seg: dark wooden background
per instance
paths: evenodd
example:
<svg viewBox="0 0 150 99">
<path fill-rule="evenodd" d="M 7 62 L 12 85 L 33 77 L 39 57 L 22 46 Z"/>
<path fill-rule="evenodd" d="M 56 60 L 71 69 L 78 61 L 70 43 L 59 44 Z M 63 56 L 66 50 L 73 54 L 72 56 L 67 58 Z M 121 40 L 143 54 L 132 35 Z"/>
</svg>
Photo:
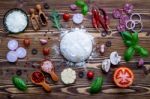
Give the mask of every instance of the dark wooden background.
<svg viewBox="0 0 150 99">
<path fill-rule="evenodd" d="M 44 57 L 41 51 L 44 46 L 40 46 L 39 39 L 44 38 L 50 42 L 46 46 L 51 48 L 51 52 L 50 57 L 54 63 L 56 68 L 56 72 L 60 75 L 60 73 L 63 69 L 69 67 L 65 63 L 65 61 L 59 53 L 58 48 L 59 50 L 59 41 L 60 43 L 59 31 L 51 27 L 51 22 L 49 21 L 49 27 L 42 27 L 38 32 L 34 32 L 30 24 L 26 31 L 18 35 L 12 35 L 8 34 L 4 31 L 3 24 L 3 19 L 5 12 L 12 8 L 17 7 L 24 9 L 27 13 L 29 8 L 34 8 L 36 4 L 42 4 L 43 2 L 47 2 L 51 8 L 48 10 L 44 10 L 48 16 L 52 9 L 55 9 L 61 14 L 65 12 L 72 13 L 80 12 L 80 9 L 74 12 L 70 11 L 69 6 L 71 4 L 75 1 L 73 0 L 42 0 L 44 1 L 38 0 L 0 0 L 0 99 L 29 99 L 33 98 L 38 99 L 79 99 L 83 98 L 90 99 L 88 98 L 105 99 L 150 99 L 150 74 L 145 74 L 142 68 L 137 68 L 137 61 L 140 57 L 139 58 L 137 54 L 130 62 L 126 63 L 122 58 L 120 65 L 126 64 L 128 67 L 132 69 L 135 75 L 135 80 L 133 84 L 130 88 L 124 89 L 119 88 L 115 86 L 112 80 L 112 76 L 114 71 L 118 66 L 113 66 L 110 71 L 107 75 L 103 74 L 100 69 L 100 65 L 103 59 L 108 58 L 109 54 L 113 51 L 117 51 L 122 56 L 125 49 L 126 49 L 118 32 L 116 31 L 115 27 L 119 21 L 112 18 L 112 10 L 115 8 L 121 8 L 126 2 L 134 4 L 134 12 L 140 13 L 142 17 L 142 21 L 144 25 L 143 31 L 139 34 L 140 40 L 140 44 L 147 48 L 150 52 L 150 34 L 149 36 L 150 28 L 150 0 L 95 0 L 99 6 L 105 9 L 109 15 L 111 22 L 110 26 L 114 32 L 112 34 L 106 37 L 101 37 L 99 33 L 94 29 L 92 27 L 91 23 L 90 16 L 86 16 L 83 24 L 87 29 L 95 38 L 95 44 L 97 45 L 102 44 L 109 40 L 112 41 L 112 47 L 108 48 L 104 56 L 99 55 L 98 51 L 94 50 L 94 51 L 91 57 L 87 62 L 87 69 L 93 70 L 95 72 L 95 76 L 104 76 L 105 80 L 102 91 L 95 95 L 89 95 L 88 91 L 89 85 L 91 82 L 86 79 L 86 77 L 82 78 L 77 78 L 76 83 L 71 86 L 67 86 L 63 85 L 61 81 L 54 84 L 47 75 L 47 80 L 49 84 L 53 87 L 52 93 L 47 93 L 43 91 L 42 87 L 37 86 L 31 83 L 29 77 L 30 73 L 34 71 L 40 69 L 38 64 Z M 22 42 L 24 38 L 28 38 L 32 41 L 31 45 L 28 49 L 28 54 L 27 58 L 19 60 L 16 64 L 11 64 L 7 62 L 6 58 L 6 54 L 8 51 L 7 44 L 8 40 L 13 38 L 16 39 L 21 43 L 18 45 L 23 46 Z M 22 92 L 16 89 L 12 84 L 11 79 L 12 75 L 16 75 L 16 71 L 21 71 L 21 77 L 26 80 L 29 88 L 26 92 Z M 61 21 L 66 28 L 70 28 L 70 26 L 77 27 L 77 26 L 72 24 L 72 20 L 65 22 Z M 144 58 L 145 62 L 145 67 L 150 67 L 150 57 Z M 32 48 L 38 49 L 38 55 L 32 55 L 31 52 Z M 73 67 L 77 73 L 81 70 L 84 70 L 81 68 Z"/>
</svg>

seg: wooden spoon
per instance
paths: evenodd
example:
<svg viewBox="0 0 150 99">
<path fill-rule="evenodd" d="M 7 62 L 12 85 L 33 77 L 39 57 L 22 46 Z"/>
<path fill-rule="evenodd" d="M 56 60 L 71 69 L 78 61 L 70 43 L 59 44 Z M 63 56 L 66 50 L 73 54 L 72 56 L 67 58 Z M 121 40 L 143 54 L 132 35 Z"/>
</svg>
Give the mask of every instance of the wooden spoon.
<svg viewBox="0 0 150 99">
<path fill-rule="evenodd" d="M 34 30 L 36 31 L 40 29 L 40 26 L 38 18 L 35 14 L 35 10 L 31 8 L 30 10 L 29 8 L 30 18 L 31 22 Z"/>
<path fill-rule="evenodd" d="M 47 18 L 45 14 L 42 10 L 42 9 L 41 5 L 37 4 L 36 7 L 36 8 L 38 12 L 39 17 L 42 25 L 44 26 L 48 24 Z"/>
<path fill-rule="evenodd" d="M 36 71 L 37 72 L 33 72 L 31 76 L 31 80 L 33 84 L 34 82 L 34 84 L 42 86 L 45 90 L 45 91 L 50 92 L 51 92 L 51 87 L 45 82 L 45 78 L 42 72 Z"/>
<path fill-rule="evenodd" d="M 55 72 L 54 71 L 54 67 L 51 61 L 47 60 L 44 60 L 42 63 L 41 68 L 44 72 L 49 73 L 51 76 L 53 81 L 58 81 L 59 79 Z"/>
</svg>

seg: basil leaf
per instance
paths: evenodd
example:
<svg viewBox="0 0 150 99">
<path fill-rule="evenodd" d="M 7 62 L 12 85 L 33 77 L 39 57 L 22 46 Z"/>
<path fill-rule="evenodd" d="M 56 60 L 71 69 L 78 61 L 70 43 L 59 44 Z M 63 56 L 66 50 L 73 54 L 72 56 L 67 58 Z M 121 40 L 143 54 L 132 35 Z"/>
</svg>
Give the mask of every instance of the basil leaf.
<svg viewBox="0 0 150 99">
<path fill-rule="evenodd" d="M 133 33 L 132 34 L 132 41 L 134 44 L 134 45 L 138 44 L 139 41 L 138 34 L 137 32 Z"/>
<path fill-rule="evenodd" d="M 27 86 L 26 83 L 23 79 L 18 76 L 13 76 L 12 79 L 12 81 L 15 87 L 22 91 L 23 91 L 27 90 Z"/>
<path fill-rule="evenodd" d="M 149 55 L 149 54 L 148 50 L 142 47 L 141 47 L 139 51 L 140 56 L 144 57 L 148 57 Z"/>
<path fill-rule="evenodd" d="M 84 5 L 81 11 L 83 15 L 86 15 L 88 11 L 88 6 L 86 5 Z"/>
<path fill-rule="evenodd" d="M 127 31 L 121 33 L 122 37 L 125 41 L 129 40 L 130 42 L 132 40 L 132 36 L 131 33 L 130 33 Z"/>
<path fill-rule="evenodd" d="M 133 45 L 134 44 L 130 41 L 124 41 L 125 45 L 129 47 Z"/>
<path fill-rule="evenodd" d="M 76 0 L 75 3 L 78 7 L 82 7 L 87 4 L 85 2 L 84 0 Z"/>
<path fill-rule="evenodd" d="M 132 47 L 130 47 L 126 50 L 124 54 L 124 58 L 126 61 L 130 61 L 133 56 L 135 53 L 134 47 L 130 46 Z"/>
</svg>

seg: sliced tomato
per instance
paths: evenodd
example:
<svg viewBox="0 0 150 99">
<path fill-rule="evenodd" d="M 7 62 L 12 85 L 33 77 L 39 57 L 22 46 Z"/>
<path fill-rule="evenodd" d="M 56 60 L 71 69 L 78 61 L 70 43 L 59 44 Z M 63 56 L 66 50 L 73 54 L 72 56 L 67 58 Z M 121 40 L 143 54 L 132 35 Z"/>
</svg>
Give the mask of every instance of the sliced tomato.
<svg viewBox="0 0 150 99">
<path fill-rule="evenodd" d="M 116 85 L 123 88 L 129 87 L 133 82 L 134 78 L 134 74 L 133 74 L 132 70 L 126 67 L 121 67 L 117 69 L 116 69 L 114 74 L 113 79 Z"/>
</svg>

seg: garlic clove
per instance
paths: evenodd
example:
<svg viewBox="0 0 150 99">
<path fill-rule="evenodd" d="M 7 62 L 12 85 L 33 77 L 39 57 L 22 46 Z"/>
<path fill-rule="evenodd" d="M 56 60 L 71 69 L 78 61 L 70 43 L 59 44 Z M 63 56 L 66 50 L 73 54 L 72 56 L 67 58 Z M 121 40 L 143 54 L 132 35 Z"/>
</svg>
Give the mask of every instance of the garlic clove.
<svg viewBox="0 0 150 99">
<path fill-rule="evenodd" d="M 40 43 L 43 45 L 47 44 L 49 42 L 45 39 L 40 39 Z"/>
<path fill-rule="evenodd" d="M 116 51 L 115 51 L 111 53 L 110 56 L 110 60 L 113 65 L 117 65 L 121 60 L 121 55 L 120 57 Z"/>
<path fill-rule="evenodd" d="M 104 61 L 103 59 L 102 66 L 102 70 L 106 73 L 108 73 L 110 69 L 111 64 L 110 59 L 105 59 Z"/>
</svg>

